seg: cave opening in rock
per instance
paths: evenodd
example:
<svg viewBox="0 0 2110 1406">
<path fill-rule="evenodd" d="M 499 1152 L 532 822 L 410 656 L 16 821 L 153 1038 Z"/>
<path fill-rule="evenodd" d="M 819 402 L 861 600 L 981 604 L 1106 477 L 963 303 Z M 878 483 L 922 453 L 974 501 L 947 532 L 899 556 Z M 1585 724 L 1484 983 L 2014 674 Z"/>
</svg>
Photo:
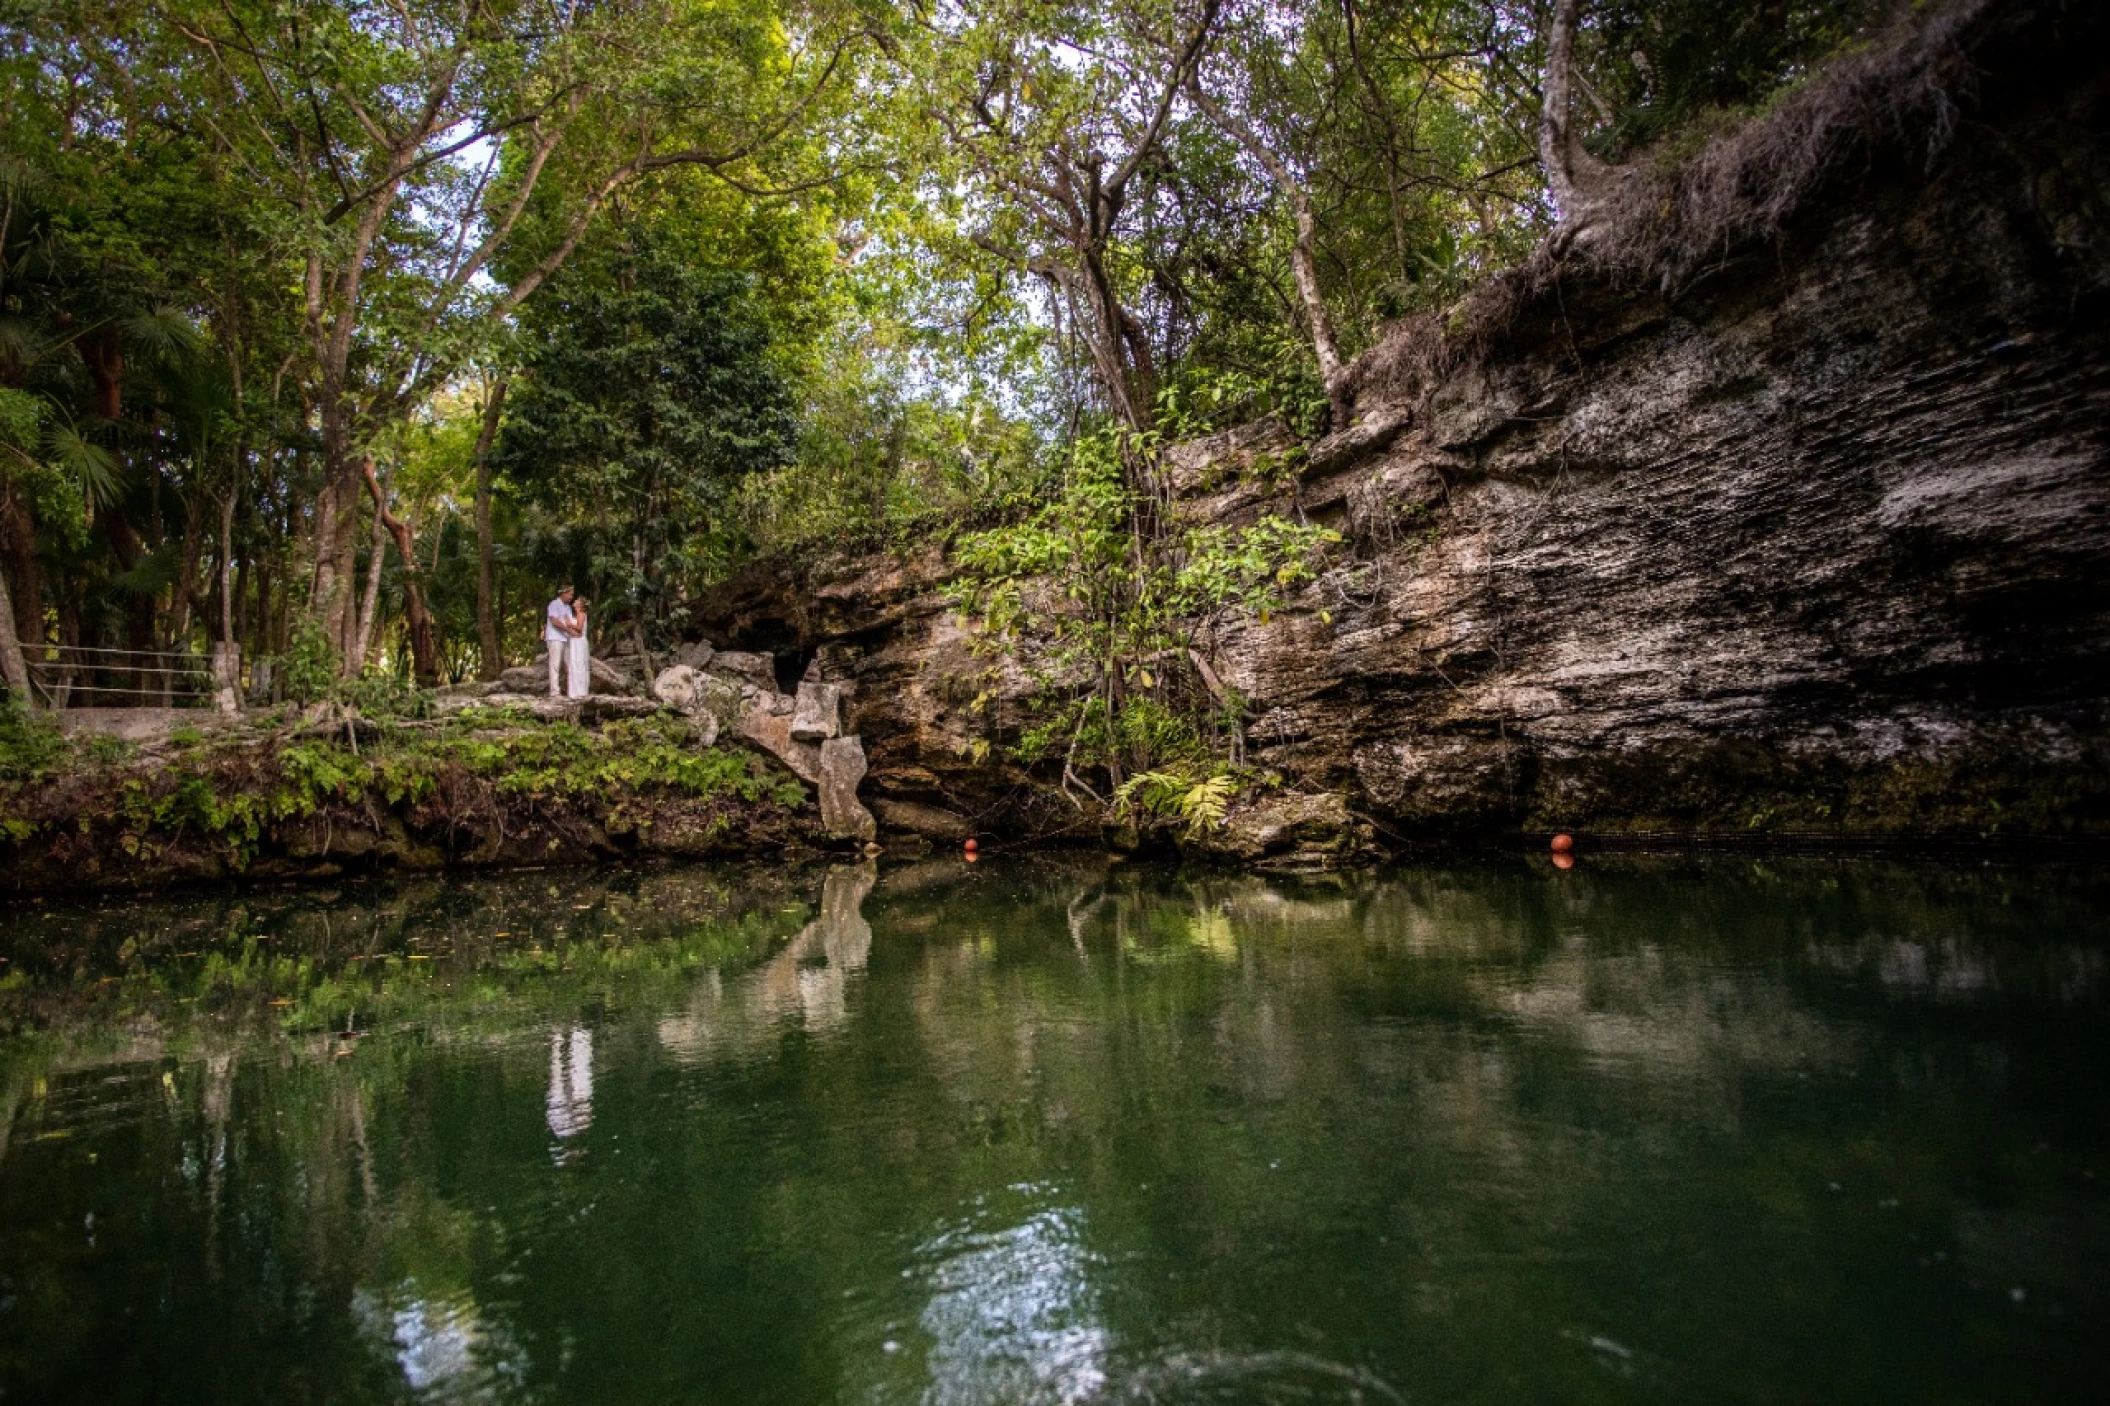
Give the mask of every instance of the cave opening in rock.
<svg viewBox="0 0 2110 1406">
<path fill-rule="evenodd" d="M 799 682 L 803 677 L 815 654 L 815 649 L 805 646 L 799 646 L 788 650 L 780 649 L 771 651 L 779 691 L 786 694 L 795 694 Z"/>
</svg>

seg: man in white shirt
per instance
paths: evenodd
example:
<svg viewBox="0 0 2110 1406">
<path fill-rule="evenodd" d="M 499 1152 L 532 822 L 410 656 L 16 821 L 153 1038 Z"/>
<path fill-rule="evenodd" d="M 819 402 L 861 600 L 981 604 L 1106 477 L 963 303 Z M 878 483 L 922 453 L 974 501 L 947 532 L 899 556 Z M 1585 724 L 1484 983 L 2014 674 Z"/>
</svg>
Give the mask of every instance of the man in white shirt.
<svg viewBox="0 0 2110 1406">
<path fill-rule="evenodd" d="M 550 697 L 560 697 L 560 671 L 571 637 L 577 633 L 571 603 L 575 595 L 573 587 L 565 585 L 547 606 L 544 637 L 548 658 Z"/>
</svg>

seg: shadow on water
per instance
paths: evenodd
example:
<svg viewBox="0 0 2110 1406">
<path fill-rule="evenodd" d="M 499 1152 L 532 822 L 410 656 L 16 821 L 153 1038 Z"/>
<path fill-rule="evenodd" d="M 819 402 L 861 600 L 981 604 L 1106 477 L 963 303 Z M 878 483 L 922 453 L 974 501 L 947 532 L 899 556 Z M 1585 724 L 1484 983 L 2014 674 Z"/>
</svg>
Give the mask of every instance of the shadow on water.
<svg viewBox="0 0 2110 1406">
<path fill-rule="evenodd" d="M 2110 1258 L 2110 881 L 2092 869 L 1618 856 L 1561 869 L 1523 860 L 1288 881 L 1076 860 L 518 876 L 172 902 L 15 905 L 0 943 L 0 1391 L 6 1399 L 1207 1402 L 1713 1398 L 2039 1400 L 2094 1381 Z"/>
</svg>

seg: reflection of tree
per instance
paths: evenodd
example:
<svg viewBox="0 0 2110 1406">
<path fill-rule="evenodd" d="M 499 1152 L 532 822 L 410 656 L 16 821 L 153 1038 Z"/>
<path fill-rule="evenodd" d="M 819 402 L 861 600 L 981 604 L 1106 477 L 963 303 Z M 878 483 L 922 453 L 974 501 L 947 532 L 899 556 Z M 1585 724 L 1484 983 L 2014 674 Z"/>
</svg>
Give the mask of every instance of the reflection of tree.
<svg viewBox="0 0 2110 1406">
<path fill-rule="evenodd" d="M 2067 1227 L 2032 1146 L 2066 1125 L 2025 1108 L 2014 1125 L 1981 1116 L 2051 1061 L 2095 1048 L 2055 1022 L 2001 1025 L 2000 1010 L 2093 1009 L 2110 995 L 2090 889 L 1840 866 L 1589 862 L 1574 871 L 1427 869 L 1310 883 L 1049 864 L 833 869 L 812 890 L 771 878 L 750 906 L 726 888 L 515 881 L 521 891 L 392 890 L 275 919 L 270 944 L 338 954 L 291 981 L 345 983 L 367 1036 L 286 1033 L 265 963 L 243 1002 L 198 1020 L 110 1018 L 86 937 L 35 1010 L 78 1014 L 0 1047 L 0 1275 L 35 1266 L 67 1306 L 24 1299 L 14 1323 L 81 1395 L 222 1334 L 259 1384 L 299 1398 L 327 1379 L 349 1400 L 496 1390 L 565 1376 L 555 1394 L 604 1399 L 812 1399 L 1120 1391 L 1171 1302 L 1199 1315 L 1252 1365 L 1288 1362 L 1268 1333 L 1285 1300 L 1324 1333 L 1404 1342 L 1470 1319 L 1491 1340 L 1606 1313 L 1583 1266 L 1633 1252 L 1592 1229 L 1662 1225 L 1665 1205 L 1690 1205 L 1691 1265 L 1766 1265 L 1775 1227 L 1819 1226 L 1840 1161 L 1921 1201 L 1925 1241 L 1998 1274 L 2026 1262 L 2032 1285 L 2070 1271 L 2005 1209 L 1958 1213 L 1958 1183 L 1996 1177 L 2042 1226 Z M 128 1195 L 136 1208 L 100 1230 L 141 1272 L 119 1285 L 77 1247 L 83 1214 Z M 1835 1090 L 1802 1127 L 1767 1112 L 1802 1075 Z M 1733 1333 L 1668 1256 L 1662 1282 L 1694 1300 L 1691 1333 Z M 591 1177 L 552 1173 L 551 1141 L 596 1145 Z M 345 959 L 389 944 L 434 957 L 373 974 Z M 1801 1286 L 1812 1304 L 1846 1298 L 1844 1273 Z M 2083 1125 L 2102 1097 L 2077 1085 L 2063 1117 Z M 125 918 L 136 935 L 176 930 L 150 906 Z M 139 1324 L 114 1350 L 88 1335 L 96 1322 Z M 1666 1176 L 1713 1157 L 1703 1192 Z M 886 1392 L 860 1389 L 883 1356 L 897 1374 Z M 1309 1288 L 1352 1283 L 1354 1306 Z"/>
</svg>

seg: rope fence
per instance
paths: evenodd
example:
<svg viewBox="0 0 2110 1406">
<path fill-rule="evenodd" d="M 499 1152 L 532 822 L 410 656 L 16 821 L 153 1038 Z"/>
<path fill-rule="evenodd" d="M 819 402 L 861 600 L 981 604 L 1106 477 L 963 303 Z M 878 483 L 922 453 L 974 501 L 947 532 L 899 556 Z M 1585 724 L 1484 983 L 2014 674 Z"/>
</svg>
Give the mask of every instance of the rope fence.
<svg viewBox="0 0 2110 1406">
<path fill-rule="evenodd" d="M 23 650 L 32 688 L 48 708 L 113 706 L 211 707 L 216 700 L 211 657 L 186 651 L 151 651 L 102 646 L 28 644 Z"/>
</svg>

